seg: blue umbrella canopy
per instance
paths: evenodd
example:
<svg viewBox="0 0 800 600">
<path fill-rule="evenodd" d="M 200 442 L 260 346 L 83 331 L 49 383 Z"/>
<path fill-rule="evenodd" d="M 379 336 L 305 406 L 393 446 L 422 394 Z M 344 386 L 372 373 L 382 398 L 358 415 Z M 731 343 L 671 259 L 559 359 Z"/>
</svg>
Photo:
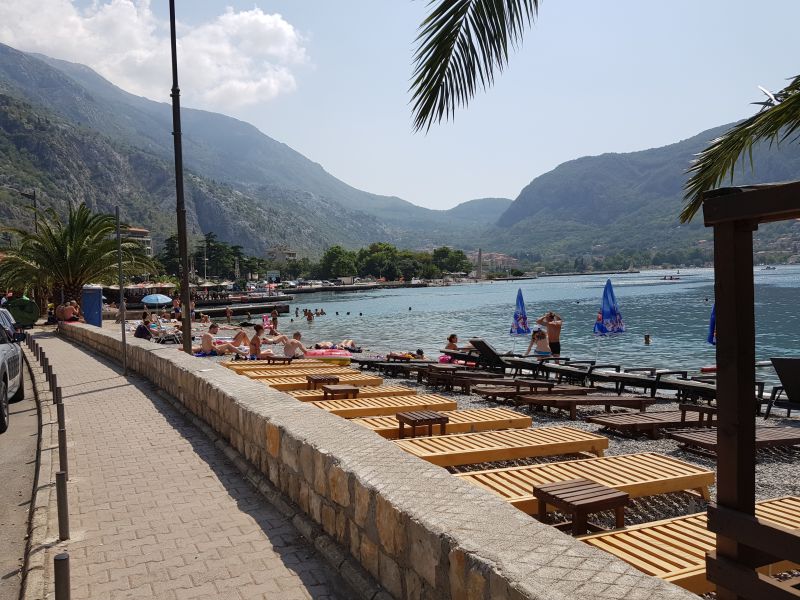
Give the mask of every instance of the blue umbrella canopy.
<svg viewBox="0 0 800 600">
<path fill-rule="evenodd" d="M 602 336 L 621 333 L 625 332 L 625 326 L 620 313 L 619 306 L 616 300 L 612 284 L 610 279 L 608 279 L 604 289 L 601 309 L 598 314 L 597 319 L 594 325 L 594 334 Z"/>
<path fill-rule="evenodd" d="M 510 331 L 510 335 L 518 336 L 531 334 L 531 329 L 529 328 L 523 296 L 520 287 L 518 290 L 516 301 L 516 306 Z"/>
<path fill-rule="evenodd" d="M 164 305 L 169 304 L 173 301 L 171 298 L 165 295 L 161 294 L 151 294 L 142 298 L 142 303 L 146 305 Z"/>
<path fill-rule="evenodd" d="M 711 312 L 708 331 L 707 340 L 709 344 L 716 345 L 716 321 L 715 304 L 713 304 Z"/>
</svg>

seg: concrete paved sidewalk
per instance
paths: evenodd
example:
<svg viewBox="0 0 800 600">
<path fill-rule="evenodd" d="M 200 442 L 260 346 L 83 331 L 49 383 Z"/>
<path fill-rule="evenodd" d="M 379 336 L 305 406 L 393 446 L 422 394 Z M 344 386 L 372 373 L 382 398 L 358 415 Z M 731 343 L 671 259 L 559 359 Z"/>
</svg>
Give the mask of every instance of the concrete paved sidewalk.
<svg viewBox="0 0 800 600">
<path fill-rule="evenodd" d="M 337 598 L 351 597 L 339 576 L 320 558 L 285 517 L 272 508 L 208 439 L 176 413 L 148 382 L 136 377 L 122 378 L 120 367 L 54 336 L 37 336 L 58 376 L 65 406 L 69 453 L 71 540 L 65 544 L 71 560 L 72 598 L 152 598 L 182 600 L 192 598 L 252 599 Z"/>
</svg>

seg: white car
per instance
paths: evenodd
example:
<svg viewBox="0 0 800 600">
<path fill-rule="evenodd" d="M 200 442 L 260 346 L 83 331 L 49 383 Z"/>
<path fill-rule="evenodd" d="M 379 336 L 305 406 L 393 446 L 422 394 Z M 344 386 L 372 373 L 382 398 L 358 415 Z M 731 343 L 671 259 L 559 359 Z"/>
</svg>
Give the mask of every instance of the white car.
<svg viewBox="0 0 800 600">
<path fill-rule="evenodd" d="M 22 350 L 18 342 L 20 338 L 14 331 L 14 320 L 6 309 L 0 309 L 0 434 L 8 430 L 10 413 L 9 408 L 9 402 L 15 402 L 23 399 L 25 393 L 23 380 L 22 361 Z"/>
</svg>

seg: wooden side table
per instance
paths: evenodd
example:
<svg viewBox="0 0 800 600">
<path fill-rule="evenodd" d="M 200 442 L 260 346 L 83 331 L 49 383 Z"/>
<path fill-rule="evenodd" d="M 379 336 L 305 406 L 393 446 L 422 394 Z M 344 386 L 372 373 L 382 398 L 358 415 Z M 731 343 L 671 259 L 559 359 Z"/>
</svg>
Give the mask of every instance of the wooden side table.
<svg viewBox="0 0 800 600">
<path fill-rule="evenodd" d="M 629 494 L 601 484 L 583 479 L 574 479 L 533 487 L 533 495 L 538 499 L 538 520 L 545 521 L 548 504 L 572 516 L 572 535 L 581 535 L 590 530 L 597 531 L 603 529 L 598 526 L 588 522 L 588 514 L 609 510 L 615 510 L 617 528 L 624 527 L 624 509 L 629 500 Z"/>
<path fill-rule="evenodd" d="M 323 400 L 342 398 L 348 399 L 351 398 L 357 398 L 360 389 L 356 386 L 345 384 L 326 384 L 321 386 L 323 393 Z"/>
<path fill-rule="evenodd" d="M 311 375 L 307 375 L 306 378 L 308 383 L 307 388 L 311 390 L 318 389 L 321 385 L 328 384 L 339 384 L 339 377 L 330 375 L 320 374 L 313 374 Z"/>
<path fill-rule="evenodd" d="M 428 426 L 428 435 L 433 436 L 432 429 L 435 424 L 440 425 L 440 434 L 445 435 L 446 425 L 449 421 L 449 417 L 443 414 L 434 411 L 422 410 L 424 411 L 403 412 L 395 414 L 399 424 L 399 438 L 404 439 L 404 426 L 408 424 L 411 428 L 411 438 L 416 437 L 416 426 Z"/>
<path fill-rule="evenodd" d="M 292 357 L 271 356 L 264 359 L 268 364 L 290 364 L 294 358 Z"/>
</svg>

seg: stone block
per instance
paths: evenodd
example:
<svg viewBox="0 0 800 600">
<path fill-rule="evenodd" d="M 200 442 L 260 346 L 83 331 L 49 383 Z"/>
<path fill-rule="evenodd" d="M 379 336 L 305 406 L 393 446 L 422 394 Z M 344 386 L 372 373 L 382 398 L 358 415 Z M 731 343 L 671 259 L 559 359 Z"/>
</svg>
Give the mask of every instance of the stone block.
<svg viewBox="0 0 800 600">
<path fill-rule="evenodd" d="M 484 600 L 486 588 L 486 578 L 484 574 L 475 568 L 470 568 L 467 573 L 466 600 Z"/>
<path fill-rule="evenodd" d="M 380 582 L 386 589 L 391 594 L 396 598 L 402 597 L 402 580 L 400 570 L 397 563 L 384 553 L 379 551 L 379 560 Z"/>
<path fill-rule="evenodd" d="M 321 515 L 323 529 L 328 535 L 334 536 L 336 528 L 336 514 L 332 506 L 326 502 L 322 502 Z"/>
<path fill-rule="evenodd" d="M 328 483 L 330 492 L 330 496 L 332 500 L 341 506 L 346 507 L 350 506 L 350 495 L 348 481 L 349 479 L 348 474 L 343 471 L 340 467 L 333 465 L 328 472 Z"/>
<path fill-rule="evenodd" d="M 267 450 L 270 456 L 278 458 L 280 452 L 280 431 L 277 426 L 268 422 L 266 426 Z"/>
<path fill-rule="evenodd" d="M 357 480 L 354 482 L 355 500 L 355 508 L 354 515 L 356 524 L 361 528 L 365 530 L 370 514 L 370 507 L 372 495 L 371 491 L 365 487 Z"/>
<path fill-rule="evenodd" d="M 441 546 L 439 536 L 427 530 L 416 521 L 410 520 L 406 529 L 408 538 L 406 547 L 409 548 L 408 556 L 410 565 L 431 587 L 436 588 L 436 571 L 441 560 Z"/>
<path fill-rule="evenodd" d="M 299 494 L 298 498 L 297 503 L 301 510 L 305 513 L 309 513 L 309 487 L 305 480 L 301 479 L 299 482 Z"/>
<path fill-rule="evenodd" d="M 280 446 L 280 458 L 287 468 L 295 472 L 298 472 L 299 460 L 299 442 L 286 432 L 284 431 L 281 437 Z"/>
<path fill-rule="evenodd" d="M 318 523 L 322 522 L 321 510 L 322 506 L 322 497 L 309 489 L 309 514 L 314 521 Z"/>
<path fill-rule="evenodd" d="M 327 456 L 321 452 L 317 451 L 314 456 L 314 488 L 316 492 L 323 495 L 327 495 L 327 469 L 328 465 L 326 465 L 327 460 Z"/>
<path fill-rule="evenodd" d="M 344 510 L 338 510 L 336 513 L 336 517 L 335 536 L 338 543 L 346 547 L 347 543 L 348 529 L 348 520 Z"/>
<path fill-rule="evenodd" d="M 404 538 L 400 514 L 386 499 L 379 495 L 375 496 L 375 519 L 379 540 L 386 553 L 392 556 L 398 556 L 402 554 Z"/>
<path fill-rule="evenodd" d="M 378 548 L 376 544 L 365 535 L 361 537 L 360 551 L 361 557 L 360 562 L 375 579 L 379 579 L 379 565 Z"/>
<path fill-rule="evenodd" d="M 422 600 L 423 585 L 421 580 L 417 574 L 412 570 L 406 569 L 404 575 L 406 593 L 404 597 L 408 600 Z M 450 596 L 455 600 L 456 596 Z"/>
<path fill-rule="evenodd" d="M 463 551 L 457 548 L 450 551 L 448 556 L 449 562 L 449 572 L 450 596 L 453 598 L 464 598 L 466 595 L 466 557 Z"/>
<path fill-rule="evenodd" d="M 302 476 L 312 487 L 314 483 L 314 451 L 308 444 L 302 444 L 300 450 L 300 471 Z"/>
<path fill-rule="evenodd" d="M 351 555 L 358 560 L 360 557 L 360 538 L 361 532 L 355 522 L 348 520 L 349 536 L 349 547 Z"/>
</svg>

